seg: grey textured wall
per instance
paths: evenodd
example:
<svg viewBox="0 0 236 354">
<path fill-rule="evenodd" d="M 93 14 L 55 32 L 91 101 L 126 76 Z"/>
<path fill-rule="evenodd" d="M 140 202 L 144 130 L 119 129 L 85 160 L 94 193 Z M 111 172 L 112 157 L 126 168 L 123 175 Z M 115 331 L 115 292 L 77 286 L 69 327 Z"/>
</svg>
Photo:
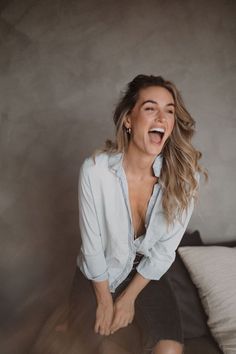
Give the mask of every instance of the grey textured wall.
<svg viewBox="0 0 236 354">
<path fill-rule="evenodd" d="M 5 326 L 14 324 L 11 338 L 20 339 L 21 347 L 26 348 L 29 344 L 29 332 L 32 340 L 52 308 L 67 296 L 72 281 L 79 241 L 77 206 L 77 176 L 81 161 L 107 138 L 113 136 L 112 112 L 120 92 L 126 83 L 139 73 L 160 74 L 176 83 L 182 93 L 187 107 L 197 122 L 197 134 L 194 139 L 195 144 L 203 153 L 202 164 L 208 168 L 210 180 L 207 186 L 202 183 L 200 201 L 193 214 L 189 229 L 199 229 L 205 242 L 236 238 L 236 191 L 235 187 L 236 165 L 235 73 L 235 34 L 235 1 L 203 0 L 164 1 L 160 0 L 141 1 L 89 0 L 84 1 L 62 0 L 22 0 L 18 1 L 1 1 L 0 6 L 0 45 L 1 173 L 0 177 L 1 255 L 0 259 L 4 269 L 1 273 L 1 286 L 3 290 L 1 305 L 1 324 Z"/>
</svg>

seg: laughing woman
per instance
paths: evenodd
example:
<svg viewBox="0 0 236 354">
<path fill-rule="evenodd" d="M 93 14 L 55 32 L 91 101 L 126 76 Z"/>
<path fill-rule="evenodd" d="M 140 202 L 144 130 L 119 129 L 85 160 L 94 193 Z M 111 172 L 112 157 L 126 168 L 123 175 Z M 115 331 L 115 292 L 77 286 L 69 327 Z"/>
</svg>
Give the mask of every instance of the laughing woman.
<svg viewBox="0 0 236 354">
<path fill-rule="evenodd" d="M 187 227 L 197 198 L 201 171 L 207 177 L 207 172 L 197 163 L 202 154 L 192 146 L 191 140 L 195 130 L 195 122 L 187 110 L 180 94 L 175 85 L 159 76 L 138 75 L 130 82 L 116 107 L 113 117 L 116 129 L 115 142 L 107 140 L 104 147 L 96 150 L 92 156 L 86 158 L 82 164 L 79 177 L 79 219 L 82 243 L 80 252 L 77 259 L 78 266 L 85 278 L 91 281 L 96 301 L 96 311 L 94 311 L 94 330 L 96 334 L 108 336 L 131 323 L 135 317 L 142 330 L 144 351 L 156 354 L 174 353 L 178 354 L 182 353 L 184 344 L 177 302 L 163 276 L 175 260 L 176 250 Z"/>
</svg>

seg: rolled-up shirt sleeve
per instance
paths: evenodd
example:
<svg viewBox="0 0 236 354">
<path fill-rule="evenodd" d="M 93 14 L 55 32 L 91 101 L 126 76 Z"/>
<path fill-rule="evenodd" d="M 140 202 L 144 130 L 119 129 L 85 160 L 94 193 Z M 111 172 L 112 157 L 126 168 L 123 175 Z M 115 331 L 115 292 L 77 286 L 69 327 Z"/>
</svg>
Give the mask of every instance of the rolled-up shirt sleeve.
<svg viewBox="0 0 236 354">
<path fill-rule="evenodd" d="M 144 278 L 154 280 L 159 280 L 166 272 L 174 261 L 176 256 L 176 250 L 183 236 L 188 224 L 194 209 L 194 198 L 192 197 L 189 204 L 187 209 L 183 212 L 181 217 L 181 221 L 177 221 L 167 229 L 167 224 L 164 219 L 163 215 L 159 214 L 160 221 L 159 228 L 156 232 L 161 234 L 159 239 L 153 245 L 149 250 L 149 255 L 143 257 L 138 266 L 137 270 Z M 197 173 L 196 178 L 199 183 L 199 176 Z"/>
<path fill-rule="evenodd" d="M 88 279 L 96 281 L 102 281 L 108 279 L 108 274 L 106 261 L 102 245 L 101 235 L 99 227 L 95 205 L 91 188 L 89 177 L 89 173 L 87 165 L 87 160 L 85 160 L 80 168 L 78 186 L 78 195 L 79 217 L 79 221 L 81 240 L 82 242 L 80 252 L 77 258 L 77 265 Z"/>
</svg>

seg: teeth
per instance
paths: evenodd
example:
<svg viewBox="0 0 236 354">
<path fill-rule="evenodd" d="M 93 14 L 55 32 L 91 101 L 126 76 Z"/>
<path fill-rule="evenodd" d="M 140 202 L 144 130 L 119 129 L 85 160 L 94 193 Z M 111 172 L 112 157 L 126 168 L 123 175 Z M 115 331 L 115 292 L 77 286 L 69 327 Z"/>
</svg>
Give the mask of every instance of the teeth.
<svg viewBox="0 0 236 354">
<path fill-rule="evenodd" d="M 164 128 L 154 128 L 149 131 L 150 132 L 155 131 L 164 133 L 165 132 Z"/>
</svg>

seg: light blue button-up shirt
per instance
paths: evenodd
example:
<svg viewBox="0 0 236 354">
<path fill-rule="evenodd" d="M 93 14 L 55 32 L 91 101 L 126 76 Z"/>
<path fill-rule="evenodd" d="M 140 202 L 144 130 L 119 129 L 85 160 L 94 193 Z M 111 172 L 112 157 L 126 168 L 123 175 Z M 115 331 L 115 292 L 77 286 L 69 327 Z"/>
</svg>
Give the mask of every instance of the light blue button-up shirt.
<svg viewBox="0 0 236 354">
<path fill-rule="evenodd" d="M 82 244 L 77 260 L 77 265 L 85 276 L 89 279 L 96 281 L 108 280 L 110 291 L 114 292 L 117 287 L 127 276 L 132 268 L 136 252 L 144 255 L 136 269 L 143 277 L 148 279 L 159 280 L 172 264 L 176 255 L 176 250 L 187 227 L 194 208 L 194 200 L 192 199 L 187 210 L 182 215 L 181 222 L 177 221 L 167 229 L 167 223 L 164 216 L 162 206 L 162 189 L 159 183 L 155 184 L 148 205 L 145 218 L 146 233 L 135 239 L 130 205 L 128 195 L 128 185 L 123 165 L 123 153 L 110 154 L 103 152 L 96 156 L 96 165 L 91 156 L 86 158 L 83 162 L 80 169 L 78 190 L 79 212 L 79 222 Z M 152 166 L 155 176 L 159 177 L 162 166 L 163 156 L 160 152 L 155 159 Z M 199 173 L 195 174 L 199 182 Z"/>
</svg>

